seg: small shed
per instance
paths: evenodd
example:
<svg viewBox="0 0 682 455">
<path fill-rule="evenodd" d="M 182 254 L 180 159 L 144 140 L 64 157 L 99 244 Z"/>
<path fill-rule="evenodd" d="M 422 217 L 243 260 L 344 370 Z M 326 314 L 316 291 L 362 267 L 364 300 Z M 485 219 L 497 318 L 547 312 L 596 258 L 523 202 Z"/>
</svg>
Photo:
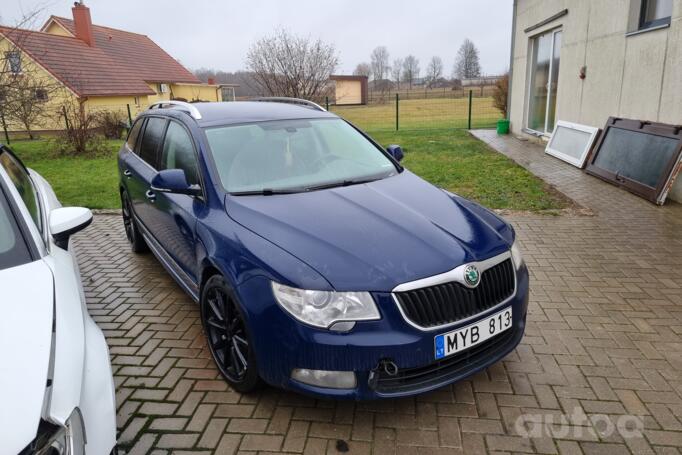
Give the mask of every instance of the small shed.
<svg viewBox="0 0 682 455">
<path fill-rule="evenodd" d="M 367 104 L 368 82 L 368 76 L 331 75 L 329 80 L 333 82 L 335 101 L 335 105 L 362 105 Z"/>
</svg>

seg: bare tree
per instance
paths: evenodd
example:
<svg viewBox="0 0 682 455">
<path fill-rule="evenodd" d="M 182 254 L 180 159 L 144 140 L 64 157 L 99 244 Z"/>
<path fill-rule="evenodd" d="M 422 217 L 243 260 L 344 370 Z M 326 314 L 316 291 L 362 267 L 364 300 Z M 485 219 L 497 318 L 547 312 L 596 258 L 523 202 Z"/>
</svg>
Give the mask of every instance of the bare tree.
<svg viewBox="0 0 682 455">
<path fill-rule="evenodd" d="M 442 76 L 443 70 L 443 63 L 441 58 L 437 56 L 433 56 L 427 65 L 426 74 L 427 79 L 429 88 Z"/>
<path fill-rule="evenodd" d="M 294 97 L 315 100 L 321 100 L 329 89 L 329 78 L 338 64 L 338 55 L 334 46 L 323 42 L 319 39 L 315 40 L 294 35 L 283 29 L 270 36 L 262 38 L 253 44 L 248 51 L 246 62 L 248 70 L 253 72 L 255 81 L 268 95 Z"/>
<path fill-rule="evenodd" d="M 403 60 L 400 58 L 396 58 L 393 62 L 391 69 L 391 75 L 393 80 L 396 84 L 397 89 L 399 90 L 400 86 L 402 70 L 403 70 Z"/>
<path fill-rule="evenodd" d="M 31 79 L 32 73 L 36 70 L 35 66 L 28 66 L 23 64 L 23 53 L 20 45 L 27 36 L 21 29 L 31 28 L 42 12 L 42 7 L 33 11 L 25 13 L 12 27 L 0 27 L 0 63 L 0 126 L 5 132 L 5 139 L 9 143 L 8 124 L 11 120 L 10 107 L 13 103 L 11 98 L 23 93 L 20 89 L 27 78 Z"/>
<path fill-rule="evenodd" d="M 55 123 L 59 122 L 65 126 L 51 143 L 52 152 L 59 156 L 98 156 L 106 151 L 104 137 L 99 130 L 99 114 L 86 109 L 86 99 L 78 97 L 65 90 L 61 96 L 62 104 L 53 113 Z"/>
<path fill-rule="evenodd" d="M 6 93 L 7 90 L 18 83 L 17 74 L 23 74 L 20 57 L 22 53 L 20 49 L 20 45 L 27 36 L 22 30 L 29 28 L 34 24 L 42 9 L 39 9 L 35 11 L 27 13 L 17 21 L 15 25 L 10 27 L 0 27 L 0 47 L 3 51 L 1 56 L 0 67 L 0 93 Z"/>
<path fill-rule="evenodd" d="M 385 46 L 378 46 L 372 51 L 371 58 L 371 71 L 374 80 L 382 80 L 388 75 L 390 67 L 389 66 L 389 52 Z"/>
<path fill-rule="evenodd" d="M 4 49 L 0 56 L 0 120 L 5 131 L 11 126 L 15 127 L 20 126 L 27 132 L 30 139 L 34 139 L 34 128 L 41 121 L 48 120 L 54 108 L 54 103 L 50 102 L 52 95 L 63 87 L 60 83 L 49 75 L 34 62 L 35 54 L 32 59 L 27 58 L 23 50 L 23 45 L 30 37 L 30 32 L 26 29 L 32 26 L 42 10 L 39 9 L 23 16 L 14 27 L 0 27 L 0 49 Z"/>
<path fill-rule="evenodd" d="M 419 61 L 416 57 L 412 55 L 408 55 L 403 62 L 403 80 L 409 84 L 409 88 L 412 89 L 413 81 L 418 78 L 420 72 Z"/>
<path fill-rule="evenodd" d="M 454 69 L 454 76 L 460 79 L 468 79 L 480 77 L 481 73 L 478 51 L 476 47 L 472 41 L 468 39 L 465 39 L 458 51 Z"/>
<path fill-rule="evenodd" d="M 48 101 L 55 92 L 60 89 L 60 86 L 54 82 L 46 78 L 37 77 L 35 74 L 29 75 L 24 74 L 22 77 L 17 78 L 16 82 L 7 88 L 5 95 L 4 117 L 22 125 L 27 133 L 30 139 L 34 139 L 33 127 L 40 121 L 49 119 L 51 112 L 54 107 Z"/>
<path fill-rule="evenodd" d="M 358 64 L 353 72 L 353 75 L 360 76 L 366 76 L 369 78 L 371 74 L 371 66 L 368 62 L 363 62 Z"/>
<path fill-rule="evenodd" d="M 218 84 L 236 84 L 235 91 L 236 98 L 242 97 L 263 96 L 267 94 L 255 80 L 254 73 L 247 71 L 226 72 L 226 71 L 204 68 L 200 68 L 193 71 L 198 78 L 204 82 L 208 82 L 209 78 L 213 78 Z"/>
</svg>

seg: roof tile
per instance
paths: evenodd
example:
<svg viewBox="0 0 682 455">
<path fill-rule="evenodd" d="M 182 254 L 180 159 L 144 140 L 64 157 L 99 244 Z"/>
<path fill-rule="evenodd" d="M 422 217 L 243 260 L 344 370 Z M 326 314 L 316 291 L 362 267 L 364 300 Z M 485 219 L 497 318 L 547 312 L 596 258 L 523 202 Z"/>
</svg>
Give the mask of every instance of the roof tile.
<svg viewBox="0 0 682 455">
<path fill-rule="evenodd" d="M 101 26 L 93 25 L 93 32 L 95 39 L 95 46 L 91 47 L 77 38 L 50 34 L 43 32 L 9 28 L 0 26 L 0 32 L 6 36 L 61 81 L 80 96 L 142 95 L 153 94 L 146 82 L 195 83 L 201 83 L 199 79 L 145 35 L 138 34 Z M 73 20 L 54 16 L 49 19 L 54 20 L 75 35 Z"/>
</svg>

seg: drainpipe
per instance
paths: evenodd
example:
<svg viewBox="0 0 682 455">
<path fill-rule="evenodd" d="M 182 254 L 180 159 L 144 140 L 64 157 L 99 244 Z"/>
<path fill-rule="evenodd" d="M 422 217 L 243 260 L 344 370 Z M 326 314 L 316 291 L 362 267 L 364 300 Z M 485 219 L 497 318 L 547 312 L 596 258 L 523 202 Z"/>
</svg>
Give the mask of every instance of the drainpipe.
<svg viewBox="0 0 682 455">
<path fill-rule="evenodd" d="M 512 18 L 511 39 L 510 61 L 509 68 L 507 104 L 507 120 L 510 120 L 511 108 L 512 87 L 513 67 L 514 59 L 515 37 L 516 22 L 517 10 L 517 0 L 513 0 L 513 14 Z"/>
</svg>

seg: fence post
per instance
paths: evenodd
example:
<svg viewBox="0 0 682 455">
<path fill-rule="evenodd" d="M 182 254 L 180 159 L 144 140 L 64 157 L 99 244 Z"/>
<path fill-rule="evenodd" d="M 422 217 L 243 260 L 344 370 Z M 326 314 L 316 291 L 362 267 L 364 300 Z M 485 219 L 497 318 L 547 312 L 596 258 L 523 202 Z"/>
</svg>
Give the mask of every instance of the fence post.
<svg viewBox="0 0 682 455">
<path fill-rule="evenodd" d="M 130 106 L 129 104 L 126 104 L 127 108 L 127 112 L 129 121 L 129 128 L 133 127 L 132 126 L 132 118 Z"/>
<path fill-rule="evenodd" d="M 396 131 L 400 130 L 399 129 L 399 93 L 396 92 Z"/>
<path fill-rule="evenodd" d="M 472 124 L 472 96 L 473 90 L 469 90 L 468 103 L 468 128 L 470 131 Z"/>
<path fill-rule="evenodd" d="M 326 110 L 329 111 L 329 98 L 327 95 L 325 98 L 326 106 Z"/>
<path fill-rule="evenodd" d="M 2 125 L 4 132 L 5 137 L 7 146 L 8 145 L 10 145 L 10 140 L 8 132 L 7 125 L 5 120 L 4 113 L 0 112 L 0 120 L 2 121 Z"/>
</svg>

